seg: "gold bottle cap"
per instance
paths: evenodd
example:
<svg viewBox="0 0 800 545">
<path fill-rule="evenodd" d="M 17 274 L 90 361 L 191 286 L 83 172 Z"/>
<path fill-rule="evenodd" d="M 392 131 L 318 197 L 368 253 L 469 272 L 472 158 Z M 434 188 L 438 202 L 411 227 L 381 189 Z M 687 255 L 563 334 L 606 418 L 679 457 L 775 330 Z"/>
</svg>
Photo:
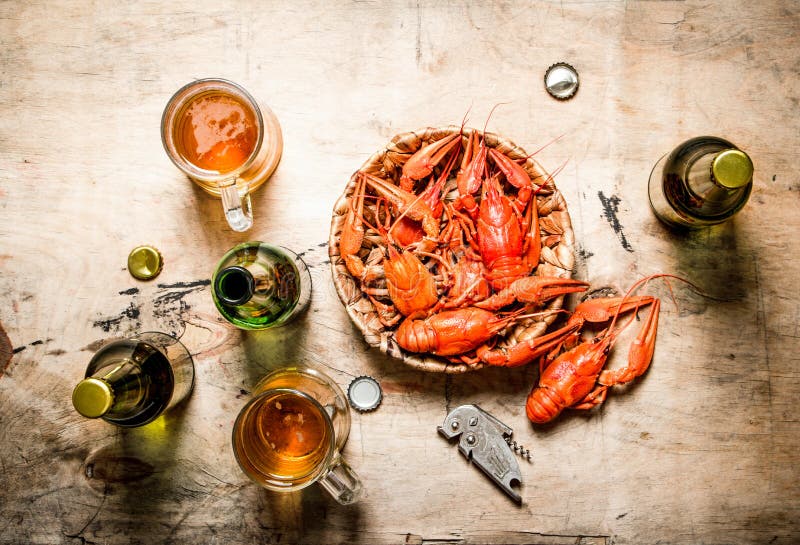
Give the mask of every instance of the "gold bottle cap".
<svg viewBox="0 0 800 545">
<path fill-rule="evenodd" d="M 75 408 L 80 414 L 88 418 L 97 418 L 105 414 L 112 406 L 114 399 L 114 393 L 110 386 L 106 381 L 95 378 L 86 378 L 77 384 L 72 395 L 72 401 Z"/>
<path fill-rule="evenodd" d="M 753 173 L 753 165 L 748 155 L 737 149 L 729 149 L 718 154 L 714 159 L 711 166 L 713 178 L 718 184 L 730 189 L 737 189 L 746 185 L 751 181 Z"/>
<path fill-rule="evenodd" d="M 155 247 L 149 246 L 140 246 L 133 249 L 128 256 L 128 269 L 131 275 L 140 280 L 148 280 L 154 278 L 162 271 L 163 261 L 161 254 Z"/>
</svg>

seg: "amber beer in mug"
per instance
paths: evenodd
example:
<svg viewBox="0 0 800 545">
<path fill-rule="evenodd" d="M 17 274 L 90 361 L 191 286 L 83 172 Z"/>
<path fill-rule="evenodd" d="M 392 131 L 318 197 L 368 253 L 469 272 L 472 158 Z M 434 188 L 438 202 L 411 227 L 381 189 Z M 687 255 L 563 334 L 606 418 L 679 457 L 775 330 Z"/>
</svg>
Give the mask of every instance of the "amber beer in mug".
<svg viewBox="0 0 800 545">
<path fill-rule="evenodd" d="M 343 392 L 331 379 L 316 369 L 296 366 L 278 370 L 266 376 L 255 388 L 254 396 L 241 411 L 235 423 L 232 437 L 234 454 L 244 473 L 258 484 L 275 491 L 297 491 L 317 481 L 341 504 L 354 503 L 360 495 L 361 484 L 357 476 L 343 460 L 340 453 L 349 433 L 350 423 L 349 407 Z"/>
<path fill-rule="evenodd" d="M 202 79 L 191 83 L 178 90 L 169 101 L 163 113 L 161 127 L 162 139 L 166 152 L 175 165 L 202 188 L 213 195 L 221 198 L 226 218 L 232 229 L 242 231 L 249 229 L 253 222 L 250 193 L 266 181 L 276 168 L 282 153 L 282 135 L 277 119 L 268 107 L 259 105 L 247 91 L 235 83 L 221 79 Z"/>
</svg>

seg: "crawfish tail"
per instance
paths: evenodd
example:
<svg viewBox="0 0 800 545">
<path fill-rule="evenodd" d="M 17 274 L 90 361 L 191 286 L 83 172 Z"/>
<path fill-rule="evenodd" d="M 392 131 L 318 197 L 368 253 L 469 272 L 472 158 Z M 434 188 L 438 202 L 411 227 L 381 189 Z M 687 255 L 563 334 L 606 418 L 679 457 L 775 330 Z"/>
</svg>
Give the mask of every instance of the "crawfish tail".
<svg viewBox="0 0 800 545">
<path fill-rule="evenodd" d="M 395 333 L 395 338 L 399 346 L 407 351 L 418 353 L 431 352 L 437 347 L 436 331 L 428 327 L 425 320 L 417 320 L 409 317 L 402 322 Z"/>
<path fill-rule="evenodd" d="M 526 414 L 530 421 L 534 423 L 546 423 L 554 419 L 561 413 L 565 406 L 565 400 L 552 389 L 545 386 L 535 386 L 529 395 L 526 402 Z"/>
</svg>

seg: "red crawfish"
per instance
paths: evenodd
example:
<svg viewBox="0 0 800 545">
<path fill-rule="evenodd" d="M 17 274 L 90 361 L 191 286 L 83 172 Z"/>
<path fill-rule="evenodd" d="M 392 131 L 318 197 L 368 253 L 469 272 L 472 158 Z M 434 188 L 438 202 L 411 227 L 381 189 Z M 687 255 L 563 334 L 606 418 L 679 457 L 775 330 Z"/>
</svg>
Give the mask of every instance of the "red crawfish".
<svg viewBox="0 0 800 545">
<path fill-rule="evenodd" d="M 350 200 L 339 243 L 339 251 L 349 272 L 357 279 L 362 279 L 365 271 L 364 263 L 358 255 L 364 239 L 364 204 L 366 187 L 369 186 L 382 199 L 388 202 L 404 217 L 420 222 L 422 229 L 429 238 L 435 240 L 439 235 L 439 219 L 433 212 L 428 204 L 418 196 L 403 190 L 393 184 L 366 172 L 360 171 L 355 174 L 356 182 L 353 195 Z"/>
<path fill-rule="evenodd" d="M 433 171 L 434 167 L 446 157 L 455 147 L 460 145 L 461 141 L 461 133 L 455 133 L 424 146 L 416 152 L 407 160 L 403 166 L 400 181 L 400 187 L 406 191 L 411 191 L 416 181 L 430 175 Z"/>
<path fill-rule="evenodd" d="M 552 362 L 543 361 L 538 383 L 527 398 L 526 414 L 533 423 L 544 423 L 553 420 L 566 408 L 589 409 L 604 402 L 609 387 L 628 382 L 641 375 L 648 369 L 654 352 L 660 307 L 660 300 L 650 296 L 630 297 L 633 291 L 653 278 L 668 277 L 686 281 L 673 275 L 657 274 L 638 280 L 622 298 L 595 299 L 584 302 L 576 310 L 578 317 L 570 323 L 578 331 L 584 321 L 603 321 L 611 318 L 610 326 L 591 340 L 578 344 L 555 358 Z M 616 370 L 604 370 L 607 359 L 623 327 L 614 327 L 620 313 L 650 305 L 649 314 L 629 350 L 626 367 Z"/>
<path fill-rule="evenodd" d="M 502 193 L 497 177 L 484 181 L 482 199 L 480 204 L 477 225 L 477 236 L 481 257 L 488 270 L 487 278 L 494 289 L 504 289 L 516 280 L 527 276 L 538 264 L 540 252 L 538 217 L 535 212 L 536 204 L 535 198 L 528 208 L 522 222 L 511 200 Z"/>
<path fill-rule="evenodd" d="M 444 311 L 421 318 L 417 315 L 412 315 L 402 322 L 395 334 L 396 341 L 403 348 L 411 352 L 426 352 L 444 356 L 460 356 L 477 349 L 489 359 L 495 354 L 488 348 L 482 349 L 491 338 L 511 323 L 523 317 L 524 308 L 509 314 L 499 316 L 495 312 L 479 308 L 473 306 Z M 547 346 L 542 345 L 530 346 L 527 360 L 516 365 L 530 362 L 538 355 L 555 347 L 555 338 L 546 338 Z M 566 279 L 556 278 L 545 279 L 554 285 L 545 292 L 547 297 L 552 298 L 566 292 L 555 287 L 564 283 Z M 466 355 L 458 359 L 469 362 L 478 361 Z M 565 285 L 564 290 L 575 291 L 571 285 Z"/>
</svg>

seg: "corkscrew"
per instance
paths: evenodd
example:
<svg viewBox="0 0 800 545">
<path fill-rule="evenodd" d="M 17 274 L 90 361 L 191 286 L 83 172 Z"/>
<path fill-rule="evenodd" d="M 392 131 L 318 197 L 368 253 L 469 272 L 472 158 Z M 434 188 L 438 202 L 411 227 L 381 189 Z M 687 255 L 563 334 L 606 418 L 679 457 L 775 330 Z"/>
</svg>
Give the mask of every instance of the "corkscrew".
<svg viewBox="0 0 800 545">
<path fill-rule="evenodd" d="M 523 445 L 519 444 L 516 440 L 513 440 L 509 437 L 505 437 L 505 441 L 511 448 L 511 449 L 521 457 L 531 463 L 531 454 L 530 449 L 526 449 Z"/>
<path fill-rule="evenodd" d="M 479 468 L 505 492 L 518 503 L 522 502 L 521 495 L 512 487 L 521 485 L 521 475 L 515 454 L 530 461 L 530 451 L 511 439 L 512 429 L 476 405 L 468 404 L 453 409 L 446 417 L 442 426 L 438 427 L 438 432 L 449 440 L 460 436 L 459 451 Z"/>
</svg>

